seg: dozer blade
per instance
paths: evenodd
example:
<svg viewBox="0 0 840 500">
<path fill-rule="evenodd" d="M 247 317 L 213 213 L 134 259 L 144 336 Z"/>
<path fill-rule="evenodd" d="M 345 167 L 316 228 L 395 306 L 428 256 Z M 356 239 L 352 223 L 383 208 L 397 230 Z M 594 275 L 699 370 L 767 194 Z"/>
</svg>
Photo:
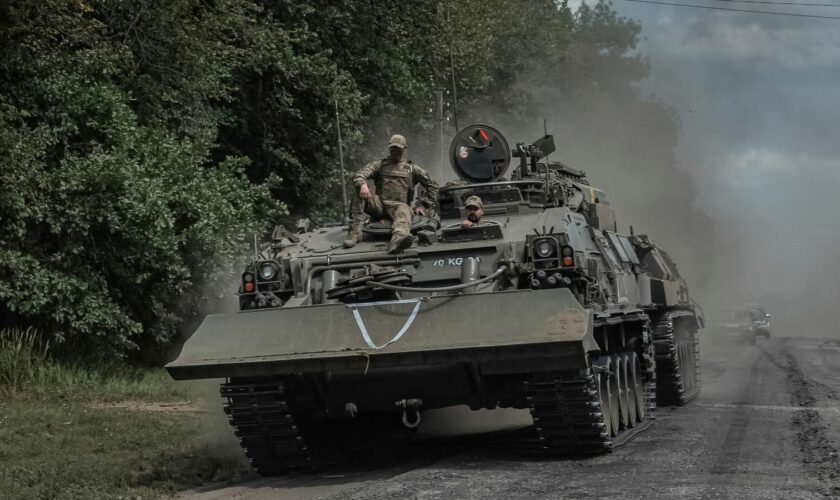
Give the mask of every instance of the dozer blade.
<svg viewBox="0 0 840 500">
<path fill-rule="evenodd" d="M 186 342 L 178 358 L 165 367 L 175 379 L 189 379 L 352 370 L 362 371 L 390 367 L 461 363 L 478 363 L 483 373 L 511 373 L 587 366 L 586 353 L 597 348 L 593 337 L 591 312 L 582 307 L 567 288 L 538 291 L 526 290 L 446 296 L 409 300 L 362 304 L 332 304 L 259 310 L 207 316 L 197 330 Z"/>
</svg>

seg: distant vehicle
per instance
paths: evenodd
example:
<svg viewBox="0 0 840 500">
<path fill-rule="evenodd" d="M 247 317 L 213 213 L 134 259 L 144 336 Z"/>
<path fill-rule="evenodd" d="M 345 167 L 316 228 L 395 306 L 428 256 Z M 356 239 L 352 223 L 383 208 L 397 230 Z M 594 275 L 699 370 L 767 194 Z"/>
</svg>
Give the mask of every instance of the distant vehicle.
<svg viewBox="0 0 840 500">
<path fill-rule="evenodd" d="M 766 339 L 770 339 L 770 315 L 762 307 L 755 305 L 751 305 L 729 311 L 725 322 L 721 324 L 722 329 L 724 333 L 739 340 L 745 341 L 751 345 L 756 344 L 758 336 Z"/>
</svg>

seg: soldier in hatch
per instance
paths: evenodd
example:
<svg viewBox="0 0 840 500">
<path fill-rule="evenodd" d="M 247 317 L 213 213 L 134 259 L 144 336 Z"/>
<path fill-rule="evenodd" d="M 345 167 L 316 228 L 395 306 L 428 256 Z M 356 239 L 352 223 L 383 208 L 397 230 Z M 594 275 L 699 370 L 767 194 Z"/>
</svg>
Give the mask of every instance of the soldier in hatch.
<svg viewBox="0 0 840 500">
<path fill-rule="evenodd" d="M 389 157 L 369 163 L 353 176 L 352 182 L 356 189 L 351 202 L 350 214 L 352 221 L 343 247 L 350 248 L 356 245 L 362 238 L 362 226 L 368 214 L 375 219 L 389 218 L 392 220 L 392 236 L 389 248 L 389 253 L 397 253 L 410 247 L 414 239 L 410 232 L 412 213 L 431 216 L 436 206 L 438 194 L 438 185 L 425 170 L 405 159 L 406 139 L 401 135 L 393 135 L 389 143 Z M 425 188 L 424 192 L 415 203 L 413 209 L 409 207 L 414 188 L 418 183 Z M 368 180 L 374 181 L 375 193 L 370 192 Z"/>
<path fill-rule="evenodd" d="M 462 221 L 462 226 L 465 230 L 479 224 L 479 223 L 483 214 L 483 203 L 480 197 L 473 195 L 468 197 L 465 203 L 465 220 Z"/>
</svg>

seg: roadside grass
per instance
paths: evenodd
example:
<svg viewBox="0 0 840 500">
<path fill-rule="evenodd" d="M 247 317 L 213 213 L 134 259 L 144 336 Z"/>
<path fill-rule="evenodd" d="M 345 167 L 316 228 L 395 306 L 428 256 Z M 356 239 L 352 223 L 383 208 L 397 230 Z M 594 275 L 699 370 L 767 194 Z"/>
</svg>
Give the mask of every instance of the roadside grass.
<svg viewBox="0 0 840 500">
<path fill-rule="evenodd" d="M 104 367 L 79 366 L 60 363 L 50 358 L 47 347 L 32 339 L 32 330 L 2 330 L 0 334 L 0 498 L 162 498 L 213 481 L 223 482 L 238 479 L 248 474 L 248 466 L 223 416 L 217 394 L 209 384 L 189 384 L 173 381 L 163 369 L 141 369 L 114 364 Z"/>
<path fill-rule="evenodd" d="M 7 395 L 14 395 L 23 385 L 43 380 L 50 364 L 48 356 L 49 344 L 42 339 L 37 330 L 31 327 L 24 330 L 16 328 L 5 328 L 0 331 L 0 390 Z"/>
<path fill-rule="evenodd" d="M 174 383 L 164 370 L 152 370 L 128 366 L 119 360 L 95 365 L 62 363 L 51 359 L 48 342 L 43 340 L 35 329 L 7 328 L 0 330 L 0 395 L 10 398 L 56 397 L 77 400 L 94 400 L 101 401 L 134 399 L 141 400 L 167 400 L 184 399 L 188 397 L 186 386 Z"/>
</svg>

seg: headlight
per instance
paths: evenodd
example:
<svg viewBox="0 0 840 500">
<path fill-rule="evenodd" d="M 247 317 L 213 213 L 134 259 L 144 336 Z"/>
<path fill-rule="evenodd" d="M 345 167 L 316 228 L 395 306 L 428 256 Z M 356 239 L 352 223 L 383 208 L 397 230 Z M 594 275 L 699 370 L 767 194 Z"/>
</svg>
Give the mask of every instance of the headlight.
<svg viewBox="0 0 840 500">
<path fill-rule="evenodd" d="M 277 267 L 272 263 L 263 263 L 260 268 L 260 276 L 263 281 L 268 281 L 274 279 L 277 272 Z"/>
<path fill-rule="evenodd" d="M 553 242 L 549 240 L 542 240 L 536 243 L 536 251 L 537 255 L 541 258 L 547 258 L 551 256 L 554 252 L 555 246 Z"/>
</svg>

